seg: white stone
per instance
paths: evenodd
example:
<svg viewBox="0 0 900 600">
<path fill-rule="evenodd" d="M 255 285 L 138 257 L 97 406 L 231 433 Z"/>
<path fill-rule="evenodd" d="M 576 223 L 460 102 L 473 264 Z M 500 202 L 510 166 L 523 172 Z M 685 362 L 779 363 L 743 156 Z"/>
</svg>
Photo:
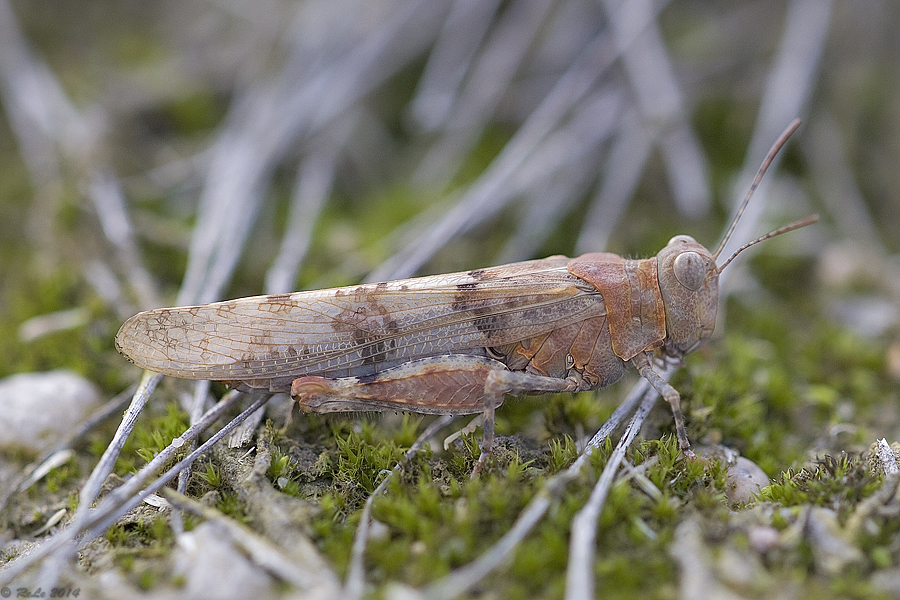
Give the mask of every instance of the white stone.
<svg viewBox="0 0 900 600">
<path fill-rule="evenodd" d="M 208 522 L 201 524 L 193 530 L 179 535 L 177 549 L 173 556 L 174 572 L 185 578 L 185 584 L 182 590 L 184 597 L 196 600 L 242 600 L 246 598 L 265 598 L 274 597 L 274 580 L 262 569 L 256 566 L 235 548 L 231 540 L 220 532 L 213 524 Z"/>
<path fill-rule="evenodd" d="M 0 380 L 0 447 L 4 450 L 19 450 L 36 454 L 47 450 L 71 433 L 76 426 L 85 419 L 100 402 L 100 394 L 93 384 L 75 373 L 64 370 L 18 374 Z"/>
</svg>

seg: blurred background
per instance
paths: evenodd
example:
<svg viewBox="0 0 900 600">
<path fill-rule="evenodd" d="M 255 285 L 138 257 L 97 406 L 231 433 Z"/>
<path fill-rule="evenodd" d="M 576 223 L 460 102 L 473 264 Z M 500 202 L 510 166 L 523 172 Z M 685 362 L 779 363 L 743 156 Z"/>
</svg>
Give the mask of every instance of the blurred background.
<svg viewBox="0 0 900 600">
<path fill-rule="evenodd" d="M 134 377 L 122 374 L 111 340 L 120 321 L 140 309 L 473 268 L 533 257 L 606 250 L 631 256 L 652 256 L 674 234 L 687 233 L 713 248 L 768 148 L 793 117 L 804 121 L 764 184 L 727 250 L 812 211 L 822 214 L 822 222 L 753 251 L 787 256 L 773 270 L 745 268 L 765 258 L 739 260 L 723 286 L 743 303 L 758 303 L 772 293 L 805 298 L 801 306 L 893 348 L 900 308 L 900 168 L 900 46 L 896 41 L 899 5 L 888 1 L 764 0 L 751 2 L 571 0 L 380 0 L 88 2 L 0 2 L 0 315 L 0 374 L 70 365 L 112 390 Z"/>
<path fill-rule="evenodd" d="M 0 376 L 68 367 L 97 386 L 103 399 L 123 392 L 140 376 L 114 349 L 113 336 L 124 319 L 141 309 L 470 269 L 555 254 L 609 251 L 631 257 L 651 257 L 675 234 L 688 234 L 714 249 L 771 144 L 795 117 L 804 120 L 773 166 L 725 251 L 813 212 L 821 222 L 753 248 L 724 272 L 718 337 L 694 354 L 676 378 L 693 442 L 734 447 L 774 478 L 824 454 L 863 453 L 877 438 L 900 439 L 900 16 L 900 3 L 884 0 L 701 0 L 264 0 L 0 1 Z M 318 543 L 340 570 L 346 561 L 365 487 L 380 469 L 363 467 L 353 481 L 323 484 L 312 463 L 368 421 L 355 416 L 295 421 L 313 449 L 292 459 L 294 492 L 317 503 Z M 595 395 L 510 402 L 498 414 L 498 432 L 530 440 L 540 461 L 566 436 L 578 440 L 595 431 L 616 404 L 616 390 Z M 674 556 L 699 556 L 668 544 L 677 521 L 724 502 L 701 497 L 686 510 L 666 508 L 657 535 L 644 535 L 625 508 L 606 519 L 643 540 L 631 552 L 614 526 L 598 544 L 627 576 L 621 595 L 643 585 L 673 598 Z M 12 506 L 18 541 L 39 536 L 66 514 L 67 495 L 96 464 L 122 411 L 117 407 L 76 464 Z M 424 583 L 446 572 L 444 542 L 457 536 L 455 519 L 413 518 L 436 523 L 433 549 L 386 553 L 373 578 Z M 547 556 L 569 533 L 564 510 L 556 529 L 534 539 L 519 569 L 491 576 L 531 597 L 540 586 L 561 590 L 564 567 L 547 576 Z M 71 434 L 76 415 L 61 402 L 58 383 L 44 381 L 40 410 L 34 381 L 22 385 L 20 422 L 0 422 L 0 442 L 42 417 L 58 427 L 50 445 Z M 158 415 L 134 431 L 136 453 L 146 460 L 184 430 L 186 419 L 152 401 Z M 789 590 L 812 569 L 805 545 L 798 559 L 769 555 L 753 573 L 788 565 Z M 866 571 L 899 564 L 894 518 Z M 29 451 L 9 445 L 0 450 L 0 490 L 18 473 Z M 671 413 L 663 406 L 643 434 L 651 445 L 672 427 Z M 513 520 L 497 521 L 493 502 L 475 499 L 467 510 L 489 510 L 481 521 L 504 533 Z M 854 584 L 812 589 L 818 598 L 846 589 L 854 598 L 867 592 Z M 167 380 L 160 395 L 189 398 L 186 383 Z M 663 576 L 636 579 L 632 567 L 663 564 Z M 585 501 L 588 485 L 565 497 L 571 513 Z M 835 477 L 835 489 L 851 496 L 863 484 Z M 393 557 L 403 555 L 419 574 L 405 577 Z M 421 541 L 395 528 L 392 538 L 421 549 Z M 115 472 L 128 477 L 140 462 L 130 457 Z M 492 540 L 469 545 L 469 561 Z M 0 418 L 14 411 L 4 395 Z"/>
</svg>

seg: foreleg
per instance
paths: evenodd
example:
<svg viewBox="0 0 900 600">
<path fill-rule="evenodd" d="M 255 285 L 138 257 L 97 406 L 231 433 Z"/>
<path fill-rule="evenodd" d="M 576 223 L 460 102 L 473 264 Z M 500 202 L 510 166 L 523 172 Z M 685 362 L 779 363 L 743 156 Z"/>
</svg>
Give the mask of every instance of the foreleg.
<svg viewBox="0 0 900 600">
<path fill-rule="evenodd" d="M 691 449 L 691 445 L 687 436 L 682 413 L 680 407 L 680 395 L 678 391 L 654 371 L 649 353 L 641 353 L 630 360 L 642 377 L 646 379 L 654 389 L 658 391 L 670 406 L 674 417 L 676 428 L 676 433 L 680 448 L 685 455 L 689 457 L 695 456 Z"/>
</svg>

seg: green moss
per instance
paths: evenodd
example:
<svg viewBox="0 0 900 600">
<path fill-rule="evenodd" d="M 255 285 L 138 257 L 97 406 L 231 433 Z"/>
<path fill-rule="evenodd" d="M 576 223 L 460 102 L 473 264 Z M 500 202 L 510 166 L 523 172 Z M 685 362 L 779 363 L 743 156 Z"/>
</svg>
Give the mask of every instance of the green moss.
<svg viewBox="0 0 900 600">
<path fill-rule="evenodd" d="M 267 471 L 267 477 L 273 481 L 284 474 L 290 465 L 290 456 L 282 454 L 280 449 L 276 448 L 276 450 L 273 454 L 271 465 Z"/>
<path fill-rule="evenodd" d="M 166 119 L 177 133 L 183 135 L 204 132 L 215 126 L 224 115 L 226 105 L 207 90 L 203 90 L 175 99 L 160 110 L 160 116 Z"/>
<path fill-rule="evenodd" d="M 246 508 L 235 493 L 221 493 L 215 503 L 215 508 L 224 514 L 242 523 L 248 523 L 251 517 L 246 513 Z"/>
<path fill-rule="evenodd" d="M 167 558 L 174 546 L 174 536 L 167 520 L 162 516 L 148 519 L 142 517 L 130 522 L 120 522 L 109 529 L 106 534 L 106 539 L 110 544 L 114 562 L 133 584 L 144 590 L 154 587 L 161 581 L 167 581 L 170 576 L 167 562 L 161 559 Z"/>
<path fill-rule="evenodd" d="M 167 447 L 174 438 L 182 434 L 189 426 L 188 415 L 174 402 L 165 404 L 164 413 L 149 405 L 139 418 L 131 434 L 125 444 L 116 462 L 115 473 L 123 476 L 137 471 L 139 467 L 153 459 L 157 453 Z M 105 447 L 101 444 L 96 445 L 95 451 Z M 180 453 L 176 453 L 176 457 L 172 459 L 173 463 L 178 460 Z"/>
<path fill-rule="evenodd" d="M 135 520 L 114 525 L 106 533 L 106 539 L 114 548 L 118 561 L 128 562 L 136 558 L 152 558 L 166 555 L 174 542 L 172 531 L 167 520 L 163 517 L 148 519 L 140 517 Z"/>
<path fill-rule="evenodd" d="M 219 488 L 222 484 L 222 476 L 218 469 L 213 464 L 207 464 L 205 472 L 197 472 L 198 475 L 206 484 L 212 488 Z"/>
<path fill-rule="evenodd" d="M 549 446 L 549 460 L 547 470 L 549 473 L 554 474 L 568 467 L 571 463 L 575 461 L 578 455 L 577 448 L 573 439 L 567 436 L 562 437 L 564 438 L 551 440 Z"/>
<path fill-rule="evenodd" d="M 796 472 L 789 470 L 781 474 L 780 478 L 773 484 L 760 490 L 760 500 L 777 502 L 785 506 L 813 505 L 826 507 L 835 510 L 841 518 L 846 517 L 860 501 L 869 496 L 881 485 L 881 481 L 869 474 L 866 463 L 862 458 L 842 455 L 837 458 L 827 455 L 814 462 L 812 466 L 803 468 Z"/>
<path fill-rule="evenodd" d="M 544 482 L 546 471 L 512 454 L 494 458 L 480 479 L 468 481 L 467 472 L 455 473 L 452 455 L 435 462 L 417 460 L 411 471 L 419 475 L 394 477 L 384 495 L 375 499 L 373 518 L 387 528 L 387 532 L 370 541 L 367 553 L 367 575 L 375 584 L 398 580 L 421 586 L 478 557 L 511 528 L 515 520 Z M 600 520 L 597 574 L 623 597 L 660 588 L 660 584 L 674 577 L 674 565 L 664 552 L 689 501 L 711 515 L 727 514 L 724 498 L 724 472 L 718 464 L 683 460 L 673 438 L 649 442 L 629 452 L 629 461 L 638 466 L 647 463 L 645 476 L 660 487 L 660 496 L 652 499 L 632 482 L 615 484 Z M 517 549 L 510 564 L 491 575 L 489 588 L 509 598 L 552 598 L 561 595 L 568 552 L 568 527 L 590 492 L 590 482 L 581 480 L 556 499 L 549 513 Z M 315 525 L 319 546 L 344 570 L 359 512 L 345 513 L 351 507 L 344 494 L 330 493 L 319 498 L 320 515 Z M 571 460 L 573 443 L 568 438 L 553 445 L 560 457 L 547 463 L 558 464 Z M 604 444 L 591 461 L 595 478 L 611 453 L 611 444 Z M 469 455 L 463 463 L 469 469 L 474 449 L 467 444 L 453 455 Z M 637 560 L 650 569 L 641 576 L 635 575 L 633 567 Z M 342 450 L 359 442 L 348 438 L 341 441 Z"/>
<path fill-rule="evenodd" d="M 390 486 L 389 493 L 375 501 L 373 517 L 390 528 L 389 536 L 373 542 L 371 554 L 375 571 L 388 580 L 397 578 L 419 584 L 424 584 L 471 560 L 492 541 L 496 541 L 512 524 L 511 520 L 530 498 L 533 487 L 522 480 L 520 469 L 514 468 L 504 476 L 490 476 L 463 486 L 459 480 L 444 486 L 425 468 L 412 486 L 405 486 L 398 482 Z"/>
<path fill-rule="evenodd" d="M 118 391 L 126 385 L 121 368 L 113 368 L 114 357 L 110 354 L 113 322 L 109 321 L 103 306 L 73 270 L 64 268 L 40 274 L 30 269 L 11 278 L 0 267 L 0 361 L 0 378 L 15 373 L 61 369 L 70 369 L 101 385 L 104 389 Z M 87 325 L 53 332 L 29 341 L 22 341 L 19 336 L 19 326 L 30 318 L 82 306 L 88 311 Z M 24 259 L 17 257 L 12 259 L 16 265 Z"/>
<path fill-rule="evenodd" d="M 694 440 L 708 439 L 730 445 L 771 473 L 783 470 L 785 466 L 803 464 L 809 444 L 828 427 L 839 423 L 848 408 L 868 418 L 878 418 L 871 409 L 899 395 L 884 375 L 884 352 L 878 345 L 819 320 L 806 321 L 788 311 L 775 308 L 749 311 L 738 305 L 729 305 L 728 328 L 723 337 L 688 358 L 689 367 L 672 381 L 685 397 L 688 428 Z M 849 440 L 865 444 L 864 430 L 857 429 L 857 438 Z"/>
<path fill-rule="evenodd" d="M 65 465 L 55 468 L 48 472 L 43 481 L 43 484 L 47 492 L 53 494 L 67 488 L 77 481 L 78 481 L 81 475 L 80 470 L 76 463 L 70 463 Z"/>
<path fill-rule="evenodd" d="M 546 428 L 551 440 L 564 435 L 574 436 L 594 431 L 599 428 L 615 408 L 614 400 L 617 394 L 614 390 L 619 388 L 603 389 L 599 392 L 584 392 L 576 394 L 556 394 L 532 400 L 542 409 Z M 527 425 L 523 421 L 517 428 L 522 429 Z M 525 412 L 523 418 L 529 415 Z"/>
<path fill-rule="evenodd" d="M 378 484 L 383 476 L 382 471 L 391 469 L 399 461 L 403 454 L 403 450 L 391 441 L 381 444 L 373 443 L 372 436 L 373 429 L 371 424 L 367 424 L 360 432 L 353 431 L 345 437 L 336 437 L 337 447 L 337 470 L 334 475 L 336 480 L 355 492 L 366 494 L 371 493 Z M 364 495 L 360 495 L 360 500 L 365 500 Z"/>
</svg>

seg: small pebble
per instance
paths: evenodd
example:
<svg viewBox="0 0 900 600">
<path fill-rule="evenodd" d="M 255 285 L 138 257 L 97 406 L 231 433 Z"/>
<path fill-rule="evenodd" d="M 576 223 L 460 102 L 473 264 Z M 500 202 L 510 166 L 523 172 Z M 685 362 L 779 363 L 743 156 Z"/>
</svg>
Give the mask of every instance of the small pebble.
<svg viewBox="0 0 900 600">
<path fill-rule="evenodd" d="M 726 468 L 727 479 L 726 486 L 726 497 L 731 504 L 747 503 L 753 501 L 760 489 L 771 484 L 769 477 L 756 463 L 739 455 L 736 451 L 720 445 L 697 445 L 694 449 L 698 456 L 711 460 L 719 459 Z"/>
<path fill-rule="evenodd" d="M 770 526 L 756 526 L 748 529 L 748 538 L 751 546 L 757 553 L 765 553 L 772 549 L 777 547 L 780 543 L 780 534 L 778 530 Z"/>
<path fill-rule="evenodd" d="M 727 479 L 726 496 L 732 504 L 752 502 L 760 489 L 770 484 L 770 479 L 762 469 L 752 461 L 744 457 L 738 456 L 733 463 L 727 467 Z"/>
<path fill-rule="evenodd" d="M 86 418 L 100 402 L 100 394 L 92 383 L 73 372 L 64 370 L 17 374 L 0 380 L 0 449 L 7 451 L 18 451 L 36 455 L 49 449 L 72 432 L 75 426 Z"/>
<path fill-rule="evenodd" d="M 207 522 L 201 524 L 191 531 L 178 536 L 178 543 L 172 559 L 175 573 L 184 578 L 184 585 L 180 591 L 180 597 L 197 599 L 236 600 L 247 598 L 275 598 L 275 581 L 265 570 L 254 564 L 236 548 L 230 538 L 217 529 L 215 525 Z"/>
</svg>

